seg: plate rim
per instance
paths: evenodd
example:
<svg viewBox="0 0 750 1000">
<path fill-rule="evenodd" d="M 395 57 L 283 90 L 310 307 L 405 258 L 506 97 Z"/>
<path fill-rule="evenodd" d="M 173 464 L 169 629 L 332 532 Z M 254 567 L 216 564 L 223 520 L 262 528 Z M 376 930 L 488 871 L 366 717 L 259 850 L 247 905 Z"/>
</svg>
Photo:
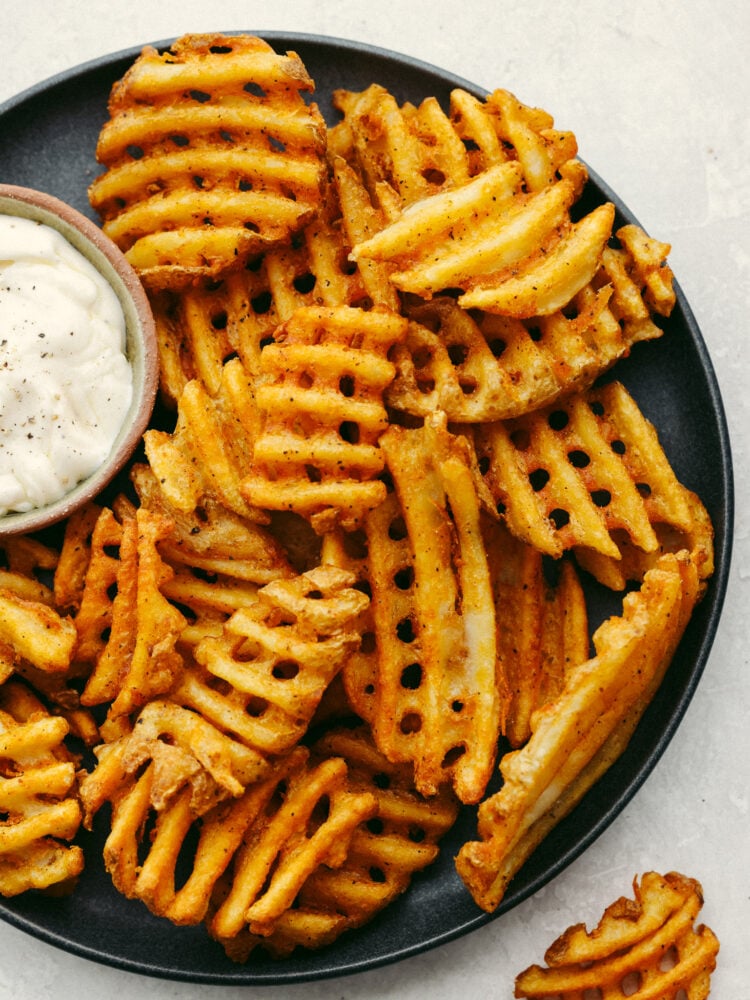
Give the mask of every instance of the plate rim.
<svg viewBox="0 0 750 1000">
<path fill-rule="evenodd" d="M 0 899 L 0 919 L 31 936 L 78 957 L 148 977 L 199 984 L 272 986 L 333 979 L 396 963 L 458 939 L 504 915 L 545 886 L 587 850 L 622 812 L 654 770 L 684 717 L 706 667 L 723 612 L 732 560 L 735 508 L 733 460 L 727 418 L 716 373 L 698 322 L 678 280 L 675 278 L 676 307 L 681 313 L 685 330 L 695 351 L 710 400 L 719 446 L 720 497 L 723 526 L 715 553 L 716 570 L 709 583 L 711 594 L 709 611 L 695 650 L 688 684 L 671 706 L 667 723 L 660 731 L 646 762 L 639 767 L 635 776 L 622 787 L 609 807 L 568 850 L 558 855 L 550 865 L 489 914 L 477 909 L 476 916 L 433 935 L 430 939 L 344 964 L 336 964 L 335 944 L 325 951 L 333 960 L 326 969 L 300 969 L 278 962 L 270 974 L 253 970 L 249 963 L 242 966 L 230 965 L 226 973 L 180 969 L 134 960 L 66 937 L 7 907 L 13 900 Z M 480 98 L 490 92 L 462 76 L 413 55 L 366 42 L 315 33 L 254 29 L 234 29 L 225 31 L 198 32 L 194 34 L 225 35 L 255 34 L 276 48 L 294 50 L 296 46 L 324 47 L 395 63 L 439 79 L 447 87 L 462 87 Z M 74 83 L 76 79 L 136 58 L 147 45 L 161 50 L 174 42 L 179 35 L 159 40 L 147 41 L 99 55 L 46 77 L 0 103 L 0 122 L 26 103 L 60 87 Z M 606 200 L 611 200 L 626 221 L 639 222 L 630 208 L 599 174 L 586 163 L 591 183 Z"/>
</svg>

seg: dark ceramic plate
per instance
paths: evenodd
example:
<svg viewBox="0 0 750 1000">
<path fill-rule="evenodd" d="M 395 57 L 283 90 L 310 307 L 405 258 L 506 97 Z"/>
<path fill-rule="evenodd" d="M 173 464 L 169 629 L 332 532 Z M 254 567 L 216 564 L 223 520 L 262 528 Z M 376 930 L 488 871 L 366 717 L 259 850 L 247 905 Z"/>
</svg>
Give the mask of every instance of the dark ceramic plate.
<svg viewBox="0 0 750 1000">
<path fill-rule="evenodd" d="M 617 365 L 616 372 L 657 427 L 666 452 L 682 482 L 701 496 L 716 526 L 716 571 L 706 596 L 691 621 L 662 686 L 622 757 L 565 821 L 544 842 L 514 879 L 498 913 L 506 912 L 550 880 L 591 844 L 625 806 L 652 770 L 678 726 L 703 671 L 718 624 L 729 568 L 733 506 L 731 455 L 721 399 L 705 344 L 684 296 L 678 288 L 678 302 L 662 340 L 637 345 L 628 360 Z M 142 904 L 124 899 L 114 889 L 101 863 L 102 828 L 80 838 L 89 861 L 75 893 L 68 899 L 52 899 L 30 893 L 0 904 L 0 916 L 29 933 L 80 956 L 144 974 L 193 982 L 233 984 L 281 984 L 348 974 L 404 958 L 467 933 L 492 919 L 477 909 L 455 873 L 452 859 L 461 843 L 473 835 L 473 812 L 468 810 L 445 843 L 441 861 L 413 881 L 412 889 L 371 924 L 316 953 L 299 953 L 279 964 L 256 952 L 245 966 L 232 964 L 201 928 L 177 928 L 151 915 Z M 99 59 L 40 84 L 0 107 L 0 181 L 44 189 L 93 217 L 87 201 L 86 187 L 99 172 L 94 156 L 97 135 L 105 119 L 108 92 L 138 54 L 135 49 Z M 328 121 L 336 121 L 329 97 L 336 87 L 358 90 L 378 81 L 402 100 L 418 101 L 431 94 L 444 102 L 455 85 L 484 96 L 475 86 L 416 60 L 360 44 L 311 36 L 263 33 L 276 50 L 297 50 L 317 84 L 316 99 Z M 589 202 L 614 201 L 622 221 L 635 221 L 629 211 L 595 175 L 585 196 Z M 620 605 L 587 581 L 593 626 Z"/>
</svg>

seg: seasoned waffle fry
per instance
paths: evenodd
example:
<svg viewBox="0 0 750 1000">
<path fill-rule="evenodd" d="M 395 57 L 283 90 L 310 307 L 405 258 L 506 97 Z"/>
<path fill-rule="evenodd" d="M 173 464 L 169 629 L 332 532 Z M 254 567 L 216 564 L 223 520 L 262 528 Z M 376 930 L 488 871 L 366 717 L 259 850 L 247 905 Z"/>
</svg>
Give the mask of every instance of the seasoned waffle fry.
<svg viewBox="0 0 750 1000">
<path fill-rule="evenodd" d="M 268 755 L 282 753 L 291 748 L 304 733 L 328 684 L 341 668 L 347 654 L 358 647 L 361 637 L 350 628 L 368 602 L 367 596 L 352 588 L 353 576 L 333 567 L 321 567 L 290 580 L 276 581 L 259 590 L 257 604 L 236 611 L 223 628 L 221 636 L 208 636 L 195 647 L 195 659 L 208 672 L 205 676 L 188 669 L 171 696 Z M 219 678 L 230 687 L 226 696 L 210 681 Z"/>
<path fill-rule="evenodd" d="M 220 940 L 233 938 L 247 925 L 250 933 L 266 937 L 272 934 L 279 920 L 290 908 L 309 876 L 322 864 L 335 869 L 344 863 L 353 832 L 363 822 L 373 817 L 377 810 L 377 799 L 369 792 L 348 790 L 346 762 L 339 758 L 330 758 L 312 767 L 294 770 L 288 776 L 284 798 L 276 811 L 250 827 L 234 860 L 231 888 L 212 918 L 210 926 L 211 934 Z M 324 810 L 318 816 L 315 809 L 322 805 Z"/>
<path fill-rule="evenodd" d="M 594 281 L 573 298 L 571 306 L 550 315 L 524 321 L 486 313 L 466 312 L 449 297 L 436 297 L 430 302 L 420 302 L 405 309 L 411 321 L 406 342 L 393 350 L 397 373 L 385 396 L 390 407 L 423 417 L 437 409 L 444 410 L 452 422 L 490 422 L 533 411 L 575 390 L 582 391 L 619 359 L 627 355 L 634 343 L 663 335 L 641 290 L 647 270 L 637 265 L 626 248 L 606 250 Z M 663 316 L 671 311 L 672 278 L 662 255 L 661 298 L 655 307 Z M 640 240 L 651 243 L 639 229 Z M 669 248 L 660 243 L 664 255 Z"/>
<path fill-rule="evenodd" d="M 256 522 L 268 521 L 266 515 L 247 503 L 240 489 L 243 470 L 251 458 L 253 444 L 259 428 L 259 417 L 255 401 L 252 379 L 237 358 L 227 362 L 222 371 L 220 390 L 212 397 L 198 380 L 189 381 L 179 399 L 177 422 L 172 433 L 149 428 L 144 435 L 146 456 L 168 503 L 185 513 L 194 512 L 206 498 L 212 499 L 241 517 Z"/>
<path fill-rule="evenodd" d="M 448 188 L 459 187 L 499 163 L 518 162 L 522 179 L 528 191 L 537 191 L 554 183 L 559 170 L 572 164 L 578 149 L 574 134 L 553 129 L 554 121 L 546 112 L 525 106 L 506 90 L 496 90 L 483 102 L 458 87 L 451 92 L 449 115 L 445 115 L 434 98 L 427 98 L 418 108 L 408 103 L 400 107 L 393 95 L 376 83 L 360 93 L 338 90 L 334 95 L 334 102 L 343 115 L 343 121 L 329 132 L 329 145 L 334 152 L 355 163 L 369 190 L 375 192 L 383 206 L 398 206 L 398 210 Z"/>
<path fill-rule="evenodd" d="M 451 122 L 443 115 L 433 98 L 419 108 L 398 106 L 394 97 L 376 84 L 360 94 L 338 91 L 334 100 L 345 117 L 330 143 L 358 170 L 383 223 L 377 231 L 352 243 L 352 258 L 358 261 L 371 260 L 389 264 L 389 280 L 400 290 L 428 297 L 448 288 L 464 291 L 457 301 L 463 306 L 522 318 L 550 314 L 565 306 L 596 274 L 615 217 L 612 204 L 601 205 L 574 223 L 569 211 L 580 195 L 588 172 L 575 158 L 576 144 L 573 134 L 554 131 L 550 116 L 525 107 L 506 91 L 497 91 L 483 103 L 458 89 L 451 96 Z M 472 157 L 467 142 L 479 152 Z"/>
<path fill-rule="evenodd" d="M 478 905 L 491 912 L 503 898 L 507 884 L 548 830 L 566 814 L 623 749 L 632 730 L 661 681 L 698 597 L 698 573 L 686 552 L 665 556 L 646 576 L 641 590 L 624 597 L 622 617 L 608 619 L 594 634 L 595 657 L 572 669 L 561 695 L 541 708 L 532 719 L 532 734 L 525 746 L 504 756 L 500 766 L 504 781 L 502 788 L 479 806 L 479 841 L 464 843 L 457 857 L 458 871 Z"/>
<path fill-rule="evenodd" d="M 647 872 L 633 883 L 634 899 L 622 897 L 607 907 L 598 925 L 589 933 L 582 924 L 572 926 L 552 944 L 545 955 L 547 967 L 532 965 L 516 977 L 514 996 L 535 1000 L 554 995 L 562 1000 L 577 1000 L 593 990 L 605 1000 L 628 995 L 643 997 L 687 997 L 691 1000 L 706 1000 L 710 992 L 710 977 L 715 967 L 720 942 L 706 925 L 695 926 L 695 921 L 703 903 L 703 890 L 696 880 L 674 872 L 662 876 L 654 872 Z"/>
<path fill-rule="evenodd" d="M 81 812 L 75 796 L 75 763 L 62 744 L 69 727 L 63 718 L 49 716 L 42 704 L 18 682 L 12 681 L 0 687 L 0 754 L 3 764 L 0 780 L 0 810 L 4 817 L 0 823 L 0 894 L 7 897 L 17 895 L 30 889 L 44 889 L 74 880 L 82 872 L 84 860 L 80 847 L 68 843 L 77 833 L 81 820 Z"/>
<path fill-rule="evenodd" d="M 378 655 L 377 636 L 372 604 L 370 601 L 357 618 L 352 623 L 352 627 L 361 637 L 359 648 L 351 652 L 344 663 L 340 674 L 347 706 L 361 719 L 371 725 L 374 719 L 375 705 L 374 697 L 377 688 L 378 672 Z M 350 533 L 338 529 L 323 536 L 321 555 L 322 564 L 335 566 L 352 574 L 356 581 L 353 586 L 372 596 L 367 557 L 367 538 L 363 529 Z M 388 496 L 380 508 L 392 507 L 395 499 Z"/>
<path fill-rule="evenodd" d="M 228 358 L 236 354 L 247 371 L 255 373 L 259 370 L 261 350 L 278 326 L 289 320 L 296 310 L 304 306 L 367 306 L 373 302 L 397 309 L 398 304 L 392 288 L 387 302 L 378 303 L 357 268 L 347 260 L 350 247 L 343 234 L 336 191 L 332 183 L 327 183 L 322 197 L 319 213 L 294 241 L 265 252 L 262 257 L 251 259 L 244 268 L 181 290 L 150 295 L 158 330 L 162 397 L 175 404 L 188 382 L 197 378 L 212 396 L 219 391 L 223 366 Z"/>
<path fill-rule="evenodd" d="M 212 574 L 262 585 L 277 579 L 291 576 L 293 572 L 284 548 L 269 532 L 256 523 L 243 518 L 209 498 L 203 499 L 199 509 L 185 512 L 169 501 L 149 466 L 137 465 L 132 468 L 131 474 L 141 505 L 171 520 L 174 527 L 172 532 L 159 543 L 159 551 L 166 561 L 176 567 L 185 566 L 204 574 Z"/>
<path fill-rule="evenodd" d="M 450 780 L 462 802 L 476 802 L 481 797 L 493 767 L 500 721 L 500 704 L 495 675 L 495 622 L 489 572 L 480 532 L 479 505 L 465 440 L 448 434 L 443 421 L 435 420 L 414 431 L 392 426 L 381 440 L 398 499 L 379 506 L 366 521 L 373 608 L 378 647 L 378 674 L 373 725 L 376 743 L 390 761 L 414 761 L 416 789 L 423 794 L 435 794 L 441 785 Z"/>
<path fill-rule="evenodd" d="M 296 53 L 276 54 L 268 44 L 253 36 L 185 35 L 162 54 L 148 46 L 111 92 L 108 119 L 100 134 L 96 155 L 107 171 L 90 186 L 89 199 L 102 216 L 106 233 L 121 247 L 146 284 L 158 288 L 184 284 L 197 277 L 214 276 L 299 230 L 316 210 L 324 174 L 325 126 L 316 105 L 306 105 L 301 93 L 313 90 L 313 83 Z"/>
<path fill-rule="evenodd" d="M 257 405 L 263 415 L 263 426 L 254 445 L 252 470 L 242 483 L 242 491 L 253 506 L 294 511 L 308 517 L 321 533 L 336 523 L 353 527 L 385 497 L 385 485 L 375 478 L 383 469 L 384 459 L 377 442 L 388 422 L 381 395 L 394 376 L 394 367 L 386 357 L 391 346 L 406 335 L 406 320 L 395 314 L 374 309 L 368 312 L 343 306 L 338 308 L 303 308 L 274 333 L 274 341 L 261 354 L 261 374 L 257 389 Z"/>
<path fill-rule="evenodd" d="M 434 862 L 439 852 L 439 842 L 456 821 L 459 806 L 452 792 L 444 787 L 436 797 L 424 798 L 414 791 L 411 765 L 389 763 L 376 748 L 366 728 L 361 727 L 355 730 L 343 729 L 332 731 L 314 745 L 314 753 L 341 757 L 348 762 L 350 787 L 373 794 L 378 804 L 377 815 L 355 830 L 344 864 L 335 869 L 320 866 L 307 880 L 300 893 L 300 903 L 312 910 L 345 914 L 348 928 L 361 926 L 407 889 L 415 872 L 422 870 Z"/>
<path fill-rule="evenodd" d="M 98 749 L 99 764 L 82 780 L 81 789 L 85 825 L 90 828 L 95 815 L 107 800 L 112 803 L 112 824 L 104 849 L 105 864 L 117 889 L 129 898 L 141 898 L 155 913 L 163 913 L 174 897 L 175 866 L 182 843 L 192 825 L 226 797 L 239 797 L 247 786 L 263 779 L 270 769 L 263 757 L 222 733 L 198 715 L 169 702 L 153 700 L 140 713 L 132 732 Z M 151 840 L 146 861 L 139 862 L 139 848 Z M 150 818 L 156 822 L 150 839 L 146 827 Z"/>
<path fill-rule="evenodd" d="M 142 507 L 122 525 L 115 578 L 117 592 L 106 615 L 111 623 L 109 635 L 97 658 L 81 697 L 82 704 L 88 706 L 110 703 L 110 718 L 128 715 L 171 687 L 182 665 L 182 659 L 175 646 L 186 619 L 164 596 L 160 588 L 173 572 L 158 553 L 158 542 L 172 531 L 172 523 Z"/>
<path fill-rule="evenodd" d="M 474 435 L 485 481 L 512 532 L 545 553 L 557 557 L 566 549 L 589 550 L 618 561 L 622 555 L 612 536 L 615 531 L 626 533 L 633 545 L 650 554 L 660 546 L 653 525 L 666 524 L 684 537 L 696 532 L 694 500 L 676 478 L 659 443 L 656 431 L 640 412 L 634 400 L 620 383 L 614 383 L 518 420 L 481 426 Z"/>
<path fill-rule="evenodd" d="M 0 643 L 12 650 L 14 658 L 25 660 L 42 671 L 53 673 L 66 672 L 70 665 L 76 640 L 76 629 L 71 620 L 62 616 L 44 600 L 20 598 L 12 589 L 0 587 Z"/>
<path fill-rule="evenodd" d="M 588 658 L 589 648 L 588 616 L 583 590 L 572 563 L 564 560 L 557 569 L 557 581 L 547 580 L 543 558 L 536 550 L 514 538 L 501 523 L 487 520 L 483 525 L 483 535 L 490 571 L 495 607 L 499 678 L 498 682 L 504 706 L 502 731 L 512 747 L 519 747 L 529 739 L 533 712 L 559 695 L 570 671 Z"/>
<path fill-rule="evenodd" d="M 91 557 L 92 536 L 102 508 L 91 501 L 75 512 L 67 519 L 60 556 L 54 572 L 54 600 L 57 607 L 78 613 L 82 602 L 85 580 Z"/>
</svg>

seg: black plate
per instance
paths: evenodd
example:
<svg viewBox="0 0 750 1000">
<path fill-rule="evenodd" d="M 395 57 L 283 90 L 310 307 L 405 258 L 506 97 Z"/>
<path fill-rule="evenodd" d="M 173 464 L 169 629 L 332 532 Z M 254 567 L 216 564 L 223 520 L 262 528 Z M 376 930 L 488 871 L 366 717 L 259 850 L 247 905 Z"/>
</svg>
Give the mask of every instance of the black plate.
<svg viewBox="0 0 750 1000">
<path fill-rule="evenodd" d="M 690 623 L 663 684 L 622 757 L 567 819 L 557 827 L 516 876 L 496 915 L 507 911 L 544 885 L 590 845 L 626 805 L 656 764 L 679 724 L 702 674 L 717 627 L 728 578 L 733 517 L 732 465 L 723 406 L 707 350 L 689 306 L 678 287 L 678 302 L 661 340 L 639 345 L 615 370 L 658 429 L 665 450 L 681 482 L 701 495 L 716 529 L 716 570 L 707 594 Z M 280 984 L 347 974 L 401 959 L 460 936 L 492 919 L 477 909 L 456 874 L 452 859 L 461 843 L 474 834 L 473 812 L 468 809 L 444 844 L 441 860 L 415 880 L 409 892 L 368 926 L 315 953 L 299 953 L 280 963 L 255 953 L 246 966 L 232 964 L 200 928 L 178 928 L 152 916 L 142 904 L 124 899 L 114 890 L 101 862 L 102 829 L 80 837 L 89 861 L 76 892 L 62 901 L 29 893 L 0 904 L 0 916 L 21 929 L 77 955 L 143 974 L 193 982 L 233 984 Z M 93 156 L 98 133 L 107 116 L 106 105 L 111 83 L 120 78 L 137 54 L 135 48 L 96 60 L 38 85 L 0 107 L 0 181 L 39 188 L 65 200 L 94 219 L 85 190 L 100 171 Z M 336 120 L 329 97 L 335 87 L 358 90 L 378 81 L 402 100 L 418 101 L 430 94 L 445 102 L 452 87 L 461 86 L 481 97 L 485 93 L 463 80 L 414 59 L 344 40 L 267 32 L 263 34 L 278 51 L 297 50 L 317 84 L 316 99 L 329 122 Z M 586 201 L 614 201 L 621 221 L 636 221 L 619 199 L 593 173 Z M 594 621 L 620 606 L 587 584 Z"/>
</svg>

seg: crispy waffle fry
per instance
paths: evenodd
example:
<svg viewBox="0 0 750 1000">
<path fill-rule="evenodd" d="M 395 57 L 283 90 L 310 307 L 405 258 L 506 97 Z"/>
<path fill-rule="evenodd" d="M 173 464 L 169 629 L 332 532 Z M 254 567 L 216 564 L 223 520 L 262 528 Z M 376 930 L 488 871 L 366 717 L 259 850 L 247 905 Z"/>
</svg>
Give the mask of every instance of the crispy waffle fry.
<svg viewBox="0 0 750 1000">
<path fill-rule="evenodd" d="M 374 309 L 368 312 L 344 306 L 337 308 L 303 308 L 274 333 L 274 343 L 263 349 L 256 402 L 263 415 L 263 426 L 254 445 L 252 469 L 241 485 L 250 504 L 273 509 L 292 510 L 309 517 L 321 532 L 338 522 L 345 526 L 354 526 L 385 497 L 385 485 L 375 478 L 382 470 L 385 462 L 377 443 L 388 422 L 382 399 L 384 389 L 394 377 L 394 367 L 386 357 L 391 346 L 406 335 L 406 321 L 396 314 Z"/>
<path fill-rule="evenodd" d="M 423 794 L 435 794 L 442 784 L 451 781 L 461 801 L 476 802 L 481 796 L 493 767 L 500 721 L 500 703 L 495 674 L 495 619 L 488 566 L 480 532 L 479 505 L 465 440 L 449 434 L 438 418 L 413 431 L 391 426 L 381 441 L 395 489 L 394 498 L 377 508 L 366 521 L 373 609 L 378 648 L 378 675 L 373 723 L 376 742 L 389 760 L 414 762 L 416 788 Z"/>
<path fill-rule="evenodd" d="M 104 551 L 104 558 L 116 562 L 116 594 L 110 602 L 107 592 L 97 588 L 99 598 L 106 597 L 98 617 L 110 621 L 109 634 L 98 655 L 81 697 L 82 704 L 88 706 L 110 703 L 110 717 L 126 716 L 171 687 L 182 665 L 182 659 L 175 647 L 186 618 L 164 597 L 161 587 L 173 572 L 158 553 L 158 542 L 172 531 L 171 521 L 140 507 L 121 527 L 118 558 L 114 559 Z"/>
<path fill-rule="evenodd" d="M 394 97 L 378 85 L 361 93 L 337 92 L 334 99 L 345 117 L 331 141 L 333 151 L 340 151 L 357 170 L 385 225 L 352 245 L 352 258 L 389 264 L 389 279 L 398 289 L 428 297 L 446 289 L 460 289 L 459 305 L 517 317 L 544 316 L 564 307 L 595 276 L 615 218 L 612 204 L 600 205 L 577 222 L 571 222 L 570 208 L 579 197 L 588 173 L 577 159 L 575 136 L 554 130 L 550 116 L 526 107 L 506 91 L 497 91 L 481 103 L 460 89 L 451 95 L 451 120 L 447 119 L 432 98 L 419 108 L 398 105 Z"/>
<path fill-rule="evenodd" d="M 624 597 L 622 617 L 609 619 L 593 634 L 595 656 L 571 671 L 561 695 L 541 708 L 532 719 L 532 734 L 525 746 L 502 757 L 503 787 L 479 806 L 479 841 L 464 843 L 457 857 L 457 869 L 478 905 L 488 911 L 496 909 L 510 880 L 549 829 L 563 817 L 623 750 L 630 734 L 660 682 L 698 597 L 698 573 L 686 552 L 665 556 L 646 576 L 641 590 Z"/>
<path fill-rule="evenodd" d="M 82 601 L 86 575 L 90 563 L 93 532 L 101 512 L 101 507 L 92 502 L 85 505 L 70 516 L 66 522 L 62 546 L 54 574 L 54 600 L 57 607 L 78 613 Z"/>
<path fill-rule="evenodd" d="M 261 349 L 272 337 L 273 331 L 303 306 L 368 306 L 374 302 L 397 309 L 398 303 L 392 287 L 386 302 L 378 302 L 365 278 L 348 259 L 350 246 L 342 229 L 336 189 L 327 182 L 317 217 L 291 242 L 267 251 L 259 258 L 251 258 L 244 268 L 182 290 L 150 295 L 158 330 L 162 396 L 175 404 L 189 380 L 198 379 L 212 396 L 219 390 L 223 365 L 235 353 L 247 371 L 255 373 L 259 370 Z"/>
<path fill-rule="evenodd" d="M 306 105 L 301 93 L 313 90 L 313 83 L 296 53 L 276 54 L 267 43 L 251 36 L 185 35 L 162 54 L 148 46 L 110 93 L 109 120 L 101 130 L 96 155 L 107 171 L 90 186 L 89 198 L 104 220 L 104 231 L 119 245 L 145 282 L 155 288 L 184 284 L 195 277 L 214 276 L 300 229 L 316 210 L 324 174 L 325 126 L 316 105 Z"/>
<path fill-rule="evenodd" d="M 141 505 L 170 519 L 175 529 L 159 543 L 159 550 L 166 561 L 176 567 L 184 566 L 203 574 L 221 576 L 262 585 L 277 579 L 291 576 L 293 572 L 284 548 L 269 532 L 255 522 L 246 519 L 209 498 L 203 500 L 198 509 L 186 512 L 175 506 L 165 494 L 149 466 L 139 464 L 131 469 L 131 478 L 135 486 Z"/>
<path fill-rule="evenodd" d="M 0 810 L 4 817 L 0 825 L 0 895 L 15 896 L 29 889 L 44 889 L 74 880 L 82 872 L 84 858 L 80 847 L 69 844 L 77 832 L 81 821 L 81 813 L 75 794 L 75 763 L 62 744 L 69 727 L 63 718 L 50 716 L 39 701 L 20 683 L 12 681 L 0 687 L 0 755 L 3 765 L 0 781 Z"/>
<path fill-rule="evenodd" d="M 98 748 L 98 765 L 83 779 L 80 790 L 85 825 L 90 828 L 97 812 L 108 800 L 112 805 L 111 829 L 104 846 L 105 864 L 118 890 L 130 898 L 139 898 L 160 914 L 174 897 L 175 864 L 183 841 L 192 824 L 225 798 L 241 796 L 247 786 L 264 778 L 270 767 L 260 755 L 220 732 L 200 716 L 170 702 L 153 700 L 142 711 L 130 733 Z M 149 843 L 147 859 L 141 863 L 138 852 Z M 150 822 L 155 820 L 153 834 L 149 834 Z"/>
<path fill-rule="evenodd" d="M 42 671 L 53 673 L 66 672 L 70 666 L 76 641 L 76 630 L 72 620 L 62 616 L 45 601 L 21 598 L 12 589 L 0 587 L 0 644 L 12 650 L 14 658 L 25 660 Z"/>
<path fill-rule="evenodd" d="M 361 637 L 350 628 L 368 602 L 367 596 L 351 587 L 355 577 L 333 567 L 321 567 L 290 580 L 276 581 L 259 590 L 257 604 L 236 611 L 225 625 L 220 636 L 207 636 L 195 649 L 195 659 L 205 670 L 204 674 L 189 668 L 171 696 L 264 753 L 279 754 L 291 748 L 304 733 L 328 684 L 341 668 L 348 653 L 357 648 Z M 229 687 L 223 694 L 217 679 Z"/>
<path fill-rule="evenodd" d="M 418 302 L 405 310 L 411 321 L 406 342 L 393 350 L 397 373 L 385 396 L 390 406 L 421 417 L 441 408 L 453 422 L 485 422 L 506 419 L 540 408 L 575 390 L 583 390 L 619 359 L 627 355 L 635 342 L 660 337 L 663 331 L 654 321 L 654 313 L 669 315 L 673 299 L 671 274 L 664 263 L 668 247 L 661 243 L 660 298 L 651 308 L 642 292 L 649 270 L 638 264 L 627 248 L 606 250 L 594 281 L 579 292 L 565 310 L 524 321 L 515 318 L 465 311 L 450 297 L 437 297 L 430 302 Z M 639 242 L 653 243 L 639 230 Z M 651 273 L 658 267 L 652 262 Z"/>
<path fill-rule="evenodd" d="M 495 607 L 499 678 L 498 683 L 504 703 L 502 730 L 512 747 L 519 747 L 530 737 L 533 712 L 559 695 L 570 671 L 588 658 L 589 648 L 588 617 L 584 593 L 572 562 L 566 561 L 555 567 L 557 580 L 547 579 L 543 557 L 536 550 L 513 537 L 501 523 L 487 520 L 483 524 L 483 534 L 490 571 Z"/>
<path fill-rule="evenodd" d="M 212 499 L 244 519 L 259 522 L 267 521 L 267 516 L 247 503 L 240 489 L 244 468 L 250 461 L 254 441 L 259 429 L 259 417 L 254 394 L 253 381 L 238 358 L 227 361 L 222 371 L 220 389 L 214 397 L 210 395 L 203 384 L 194 379 L 187 384 L 179 399 L 176 426 L 172 433 L 155 429 L 146 430 L 144 437 L 146 456 L 168 503 L 185 513 L 195 511 L 205 499 Z"/>
<path fill-rule="evenodd" d="M 212 917 L 210 924 L 211 934 L 220 940 L 233 938 L 247 926 L 250 933 L 265 937 L 273 934 L 278 922 L 291 907 L 310 874 L 321 865 L 336 868 L 344 863 L 352 835 L 362 822 L 372 818 L 377 810 L 377 799 L 369 791 L 351 791 L 348 787 L 346 762 L 340 758 L 330 758 L 310 767 L 297 768 L 288 774 L 283 800 L 272 814 L 251 825 L 235 858 L 230 890 Z"/>
<path fill-rule="evenodd" d="M 361 719 L 371 725 L 374 718 L 378 671 L 378 655 L 377 636 L 372 604 L 370 601 L 352 625 L 361 637 L 359 648 L 351 652 L 344 663 L 340 675 L 347 705 Z M 335 566 L 352 574 L 355 580 L 354 586 L 370 596 L 372 592 L 367 557 L 367 537 L 363 529 L 349 533 L 338 529 L 323 536 L 321 558 L 322 564 Z M 396 499 L 388 496 L 380 508 L 392 508 Z"/>
<path fill-rule="evenodd" d="M 548 950 L 545 956 L 547 967 L 533 965 L 517 976 L 514 996 L 532 999 L 554 996 L 564 1000 L 577 1000 L 593 990 L 605 1000 L 628 995 L 645 998 L 686 996 L 690 1000 L 705 1000 L 710 994 L 710 977 L 715 967 L 720 942 L 706 925 L 695 926 L 695 921 L 703 903 L 702 888 L 696 880 L 674 872 L 662 876 L 654 872 L 647 872 L 633 883 L 634 899 L 622 897 L 607 907 L 598 925 L 590 932 L 581 924 L 570 927 Z"/>
<path fill-rule="evenodd" d="M 444 114 L 435 98 L 427 98 L 418 108 L 408 103 L 400 107 L 393 95 L 376 83 L 360 94 L 342 90 L 334 94 L 334 102 L 343 115 L 343 121 L 329 132 L 329 148 L 356 163 L 369 191 L 377 191 L 381 203 L 401 208 L 448 188 L 459 187 L 497 164 L 518 163 L 525 187 L 535 192 L 555 182 L 557 172 L 572 162 L 578 150 L 574 134 L 554 129 L 554 121 L 548 113 L 522 105 L 509 91 L 497 90 L 483 102 L 458 87 L 451 92 L 449 115 Z"/>
<path fill-rule="evenodd" d="M 367 728 L 333 730 L 313 746 L 314 753 L 342 757 L 348 763 L 350 787 L 369 792 L 377 799 L 378 808 L 376 816 L 358 827 L 354 834 L 343 866 L 335 869 L 320 867 L 308 878 L 300 893 L 300 903 L 316 911 L 344 913 L 348 928 L 361 926 L 407 889 L 413 875 L 433 863 L 439 852 L 439 842 L 456 821 L 459 804 L 449 788 L 443 788 L 438 795 L 425 799 L 414 790 L 412 769 L 409 764 L 390 764 L 376 748 Z"/>
<path fill-rule="evenodd" d="M 480 426 L 474 436 L 485 481 L 512 532 L 546 554 L 558 556 L 567 549 L 588 550 L 617 561 L 622 557 L 612 533 L 625 532 L 634 546 L 646 553 L 655 553 L 660 546 L 653 525 L 664 524 L 684 539 L 699 534 L 695 519 L 704 520 L 688 490 L 679 483 L 659 443 L 656 431 L 640 412 L 634 400 L 620 383 L 614 383 L 518 420 Z M 710 570 L 710 560 L 706 552 L 705 569 Z M 703 544 L 710 549 L 710 539 L 703 537 Z"/>
</svg>

